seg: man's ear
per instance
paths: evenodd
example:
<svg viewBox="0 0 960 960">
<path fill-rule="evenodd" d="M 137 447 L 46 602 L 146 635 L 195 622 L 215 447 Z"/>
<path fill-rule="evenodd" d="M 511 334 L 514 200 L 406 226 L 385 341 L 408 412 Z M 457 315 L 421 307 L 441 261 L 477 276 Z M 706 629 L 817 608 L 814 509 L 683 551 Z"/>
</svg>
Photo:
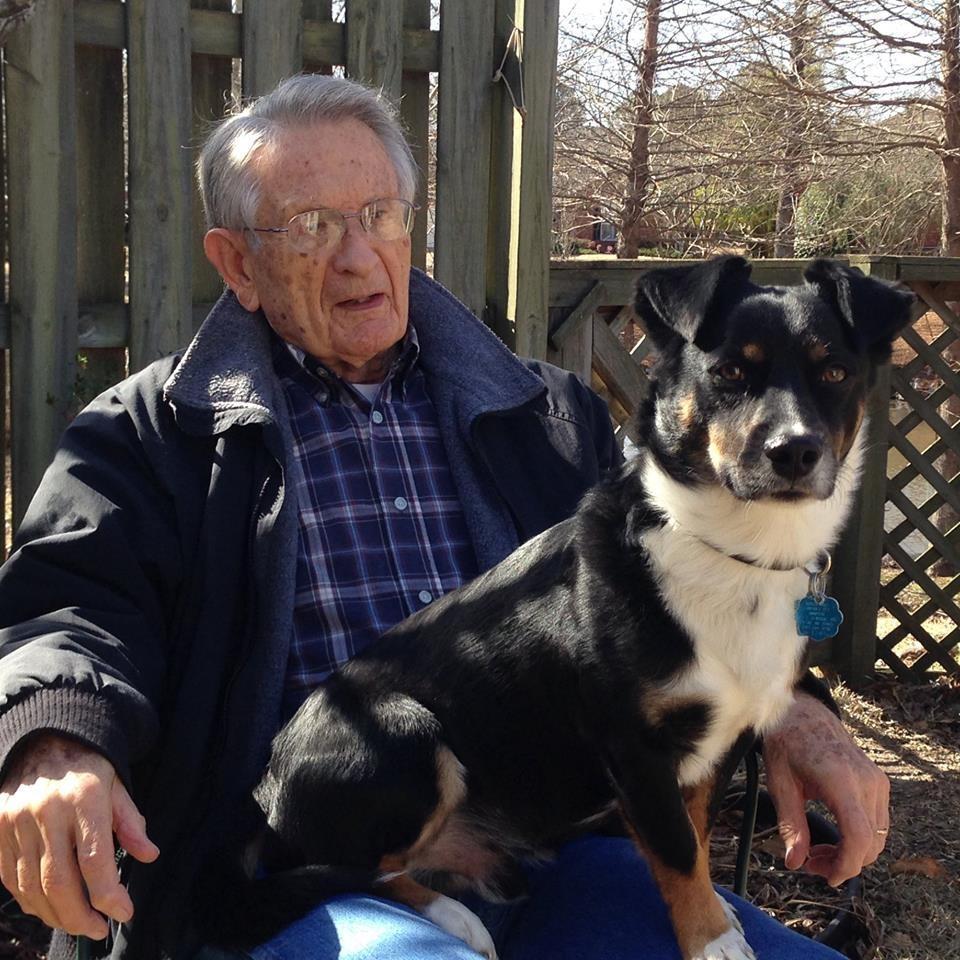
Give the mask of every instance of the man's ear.
<svg viewBox="0 0 960 960">
<path fill-rule="evenodd" d="M 654 269 L 644 274 L 637 282 L 634 309 L 655 345 L 660 348 L 679 337 L 688 342 L 693 342 L 708 315 L 717 305 L 742 292 L 749 282 L 751 267 L 744 258 L 736 256 L 716 257 L 701 264 Z"/>
<path fill-rule="evenodd" d="M 826 259 L 816 259 L 807 266 L 804 273 L 805 282 L 816 288 L 818 295 L 829 303 L 843 320 L 848 324 L 855 342 L 877 362 L 884 362 L 889 359 L 893 342 L 899 332 L 910 322 L 916 295 L 901 285 L 865 276 L 859 269 Z"/>
<path fill-rule="evenodd" d="M 242 232 L 223 228 L 213 228 L 204 235 L 204 250 L 207 258 L 217 270 L 228 287 L 233 291 L 241 305 L 250 312 L 254 312 L 260 308 L 260 300 L 255 283 L 249 271 L 249 247 Z"/>
</svg>

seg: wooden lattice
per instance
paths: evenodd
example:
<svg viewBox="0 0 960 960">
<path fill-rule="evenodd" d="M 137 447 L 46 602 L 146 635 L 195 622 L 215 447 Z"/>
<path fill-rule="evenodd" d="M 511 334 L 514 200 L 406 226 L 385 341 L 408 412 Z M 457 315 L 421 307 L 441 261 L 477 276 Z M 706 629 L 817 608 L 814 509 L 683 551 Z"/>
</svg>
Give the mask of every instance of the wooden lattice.
<svg viewBox="0 0 960 960">
<path fill-rule="evenodd" d="M 917 679 L 936 672 L 959 673 L 960 609 L 956 598 L 960 590 L 960 443 L 960 317 L 937 293 L 936 285 L 919 282 L 911 284 L 928 311 L 904 333 L 894 357 L 884 529 L 880 598 L 877 626 L 877 658 L 901 679 Z"/>
</svg>

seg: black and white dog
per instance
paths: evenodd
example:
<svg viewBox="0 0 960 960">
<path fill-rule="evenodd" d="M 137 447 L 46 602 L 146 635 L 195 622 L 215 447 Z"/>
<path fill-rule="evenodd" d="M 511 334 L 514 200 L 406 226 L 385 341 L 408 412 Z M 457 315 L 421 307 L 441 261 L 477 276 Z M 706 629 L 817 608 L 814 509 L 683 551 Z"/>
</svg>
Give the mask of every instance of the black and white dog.
<svg viewBox="0 0 960 960">
<path fill-rule="evenodd" d="M 257 797 L 266 824 L 244 854 L 249 867 L 221 897 L 234 908 L 208 931 L 217 940 L 241 943 L 264 939 L 327 895 L 347 890 L 375 891 L 415 907 L 491 959 L 495 948 L 480 921 L 459 902 L 435 891 L 438 882 L 508 897 L 518 892 L 521 859 L 547 855 L 565 840 L 615 814 L 646 856 L 669 908 L 684 960 L 745 960 L 754 956 L 733 913 L 711 888 L 706 849 L 715 785 L 753 736 L 775 725 L 787 709 L 802 670 L 806 641 L 798 632 L 794 606 L 808 591 L 809 567 L 838 536 L 858 481 L 866 391 L 910 314 L 912 294 L 830 261 L 812 262 L 800 287 L 753 285 L 746 260 L 729 257 L 648 272 L 637 285 L 636 309 L 658 352 L 653 388 L 640 418 L 641 455 L 588 494 L 575 516 L 535 538 L 487 573 L 397 626 L 310 696 L 278 737 Z"/>
</svg>

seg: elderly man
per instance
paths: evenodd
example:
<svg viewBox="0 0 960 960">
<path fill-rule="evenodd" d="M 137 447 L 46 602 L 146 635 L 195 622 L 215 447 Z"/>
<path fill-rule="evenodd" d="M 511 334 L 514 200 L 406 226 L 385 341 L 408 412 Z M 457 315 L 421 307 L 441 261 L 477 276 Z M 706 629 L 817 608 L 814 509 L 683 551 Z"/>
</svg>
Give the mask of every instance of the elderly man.
<svg viewBox="0 0 960 960">
<path fill-rule="evenodd" d="M 267 758 L 271 737 L 313 686 L 392 624 L 501 559 L 519 543 L 570 514 L 584 490 L 620 459 L 604 407 L 575 377 L 546 365 L 518 360 L 449 293 L 409 265 L 416 168 L 395 118 L 376 94 L 347 80 L 302 75 L 220 124 L 203 149 L 198 169 L 209 223 L 204 248 L 229 288 L 183 355 L 159 361 L 95 400 L 71 425 L 20 529 L 14 553 L 0 573 L 2 793 L 0 797 L 0 878 L 24 909 L 60 931 L 93 939 L 92 955 L 137 958 L 210 956 L 191 920 L 198 867 L 236 825 Z M 563 850 L 555 864 L 531 872 L 532 896 L 523 905 L 483 910 L 503 957 L 670 957 L 674 949 L 663 911 L 631 846 L 618 840 L 586 838 Z M 802 694 L 781 733 L 766 742 L 768 771 L 788 849 L 787 861 L 840 883 L 878 856 L 887 823 L 885 778 L 860 754 L 831 712 Z M 252 955 L 258 957 L 468 957 L 467 945 L 395 904 L 357 895 L 322 906 Z M 740 907 L 751 941 L 774 957 L 830 955 L 745 906 Z M 837 814 L 844 838 L 838 846 L 811 849 L 802 809 L 806 797 L 822 797 Z M 53 956 L 65 956 L 73 942 L 55 935 Z"/>
</svg>

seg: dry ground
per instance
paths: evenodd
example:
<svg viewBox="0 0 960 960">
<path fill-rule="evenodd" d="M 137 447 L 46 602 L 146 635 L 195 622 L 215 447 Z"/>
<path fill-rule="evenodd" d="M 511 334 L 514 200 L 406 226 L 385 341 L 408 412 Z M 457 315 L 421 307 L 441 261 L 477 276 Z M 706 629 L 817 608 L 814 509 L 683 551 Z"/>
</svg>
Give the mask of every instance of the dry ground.
<svg viewBox="0 0 960 960">
<path fill-rule="evenodd" d="M 858 918 L 859 937 L 849 955 L 871 960 L 960 960 L 960 838 L 956 831 L 956 819 L 960 811 L 960 681 L 943 678 L 931 684 L 908 686 L 894 681 L 880 682 L 857 694 L 839 686 L 834 692 L 854 737 L 891 779 L 892 824 L 887 849 L 876 864 L 864 871 L 863 899 L 853 903 L 818 879 L 810 878 L 782 869 L 782 845 L 773 830 L 757 834 L 748 886 L 749 897 L 789 925 L 815 936 L 838 911 L 853 909 Z M 721 871 L 732 877 L 733 842 L 720 835 L 714 858 Z"/>
<path fill-rule="evenodd" d="M 782 869 L 782 846 L 774 830 L 760 831 L 754 843 L 748 893 L 752 899 L 786 923 L 814 936 L 841 910 L 853 909 L 858 919 L 858 935 L 849 955 L 869 960 L 960 960 L 960 841 L 955 822 L 960 812 L 960 680 L 943 679 L 931 684 L 913 686 L 883 681 L 858 694 L 841 687 L 834 690 L 853 735 L 890 777 L 892 785 L 892 823 L 887 852 L 864 875 L 864 899 L 854 903 L 819 880 Z M 0 914 L 0 960 L 40 960 L 46 936 L 34 925 L 9 910 Z M 714 846 L 715 877 L 722 882 L 732 883 L 735 844 L 731 831 L 720 828 Z"/>
</svg>

